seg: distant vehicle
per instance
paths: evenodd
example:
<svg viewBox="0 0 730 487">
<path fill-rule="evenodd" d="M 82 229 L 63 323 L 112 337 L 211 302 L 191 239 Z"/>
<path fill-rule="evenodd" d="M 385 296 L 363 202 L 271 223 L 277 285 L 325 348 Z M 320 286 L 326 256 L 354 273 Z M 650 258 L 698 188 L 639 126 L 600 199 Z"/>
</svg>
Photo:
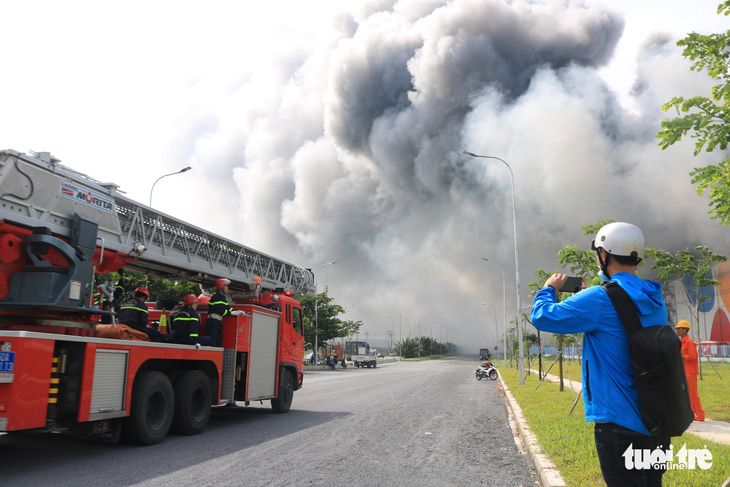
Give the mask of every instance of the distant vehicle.
<svg viewBox="0 0 730 487">
<path fill-rule="evenodd" d="M 384 358 L 384 354 L 382 353 L 378 353 L 377 356 L 379 358 Z"/>
<path fill-rule="evenodd" d="M 314 361 L 314 353 L 312 352 L 305 356 L 305 362 L 313 363 Z"/>
<path fill-rule="evenodd" d="M 371 355 L 371 350 L 368 343 L 364 342 L 349 342 L 347 345 L 347 351 L 351 350 L 355 353 L 352 354 L 352 360 L 355 367 L 362 367 L 373 368 L 377 366 L 377 358 L 375 355 L 375 350 L 373 350 Z"/>
<path fill-rule="evenodd" d="M 485 361 L 490 359 L 491 357 L 491 353 L 488 348 L 481 348 L 480 351 L 480 360 Z"/>
</svg>

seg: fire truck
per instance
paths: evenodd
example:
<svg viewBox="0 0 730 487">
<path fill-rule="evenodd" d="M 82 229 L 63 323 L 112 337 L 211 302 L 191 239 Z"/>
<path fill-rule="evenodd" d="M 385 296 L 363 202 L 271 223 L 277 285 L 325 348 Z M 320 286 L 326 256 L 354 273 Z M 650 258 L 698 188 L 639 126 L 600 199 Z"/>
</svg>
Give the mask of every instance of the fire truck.
<svg viewBox="0 0 730 487">
<path fill-rule="evenodd" d="M 107 441 L 128 440 L 145 446 L 161 442 L 171 430 L 188 435 L 199 434 L 206 426 L 213 406 L 243 407 L 254 401 L 270 400 L 273 412 L 284 413 L 290 409 L 295 391 L 302 387 L 304 346 L 302 310 L 295 296 L 314 293 L 313 272 L 230 241 L 126 198 L 115 184 L 103 183 L 63 165 L 48 152 L 25 154 L 8 149 L 0 152 L 0 433 L 29 430 L 74 432 Z M 113 322 L 114 315 L 94 305 L 99 275 L 123 269 L 175 280 L 185 280 L 209 286 L 220 277 L 229 279 L 233 308 L 242 312 L 223 318 L 223 347 L 187 345 L 100 337 L 98 322 L 104 314 Z M 148 319 L 165 321 L 170 311 L 151 308 Z M 207 311 L 199 309 L 203 328 Z"/>
</svg>

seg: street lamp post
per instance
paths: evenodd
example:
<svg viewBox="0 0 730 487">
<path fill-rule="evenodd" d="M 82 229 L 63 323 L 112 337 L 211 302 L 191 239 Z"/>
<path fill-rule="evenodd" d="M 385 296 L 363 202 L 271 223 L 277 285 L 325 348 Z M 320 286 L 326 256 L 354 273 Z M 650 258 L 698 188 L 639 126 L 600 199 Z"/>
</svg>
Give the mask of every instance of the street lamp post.
<svg viewBox="0 0 730 487">
<path fill-rule="evenodd" d="M 506 371 L 507 365 L 507 352 L 506 317 L 506 290 L 505 271 L 503 266 L 499 262 L 482 257 L 486 262 L 491 262 L 495 263 L 499 265 L 502 271 L 503 291 L 503 331 L 504 347 L 503 351 L 504 359 L 504 368 Z"/>
<path fill-rule="evenodd" d="M 385 315 L 385 317 L 387 317 L 391 318 L 392 322 L 392 328 L 391 335 L 391 339 L 394 340 L 394 319 L 393 317 L 389 315 Z M 394 343 L 392 347 L 391 345 L 391 353 L 394 354 Z"/>
<path fill-rule="evenodd" d="M 441 341 L 443 342 L 443 346 L 445 347 L 446 353 L 450 353 L 449 346 L 449 333 L 450 325 L 440 325 L 439 329 L 439 333 Z M 445 342 L 441 336 L 441 331 L 443 327 L 447 327 L 446 334 L 446 339 Z"/>
<path fill-rule="evenodd" d="M 427 316 L 428 316 L 428 314 L 424 314 L 417 318 L 417 324 L 419 336 L 418 339 L 418 356 L 420 359 L 421 355 L 421 345 L 422 339 L 421 341 L 422 336 L 420 324 L 420 318 Z"/>
<path fill-rule="evenodd" d="M 518 343 L 519 357 L 520 385 L 525 385 L 524 370 L 524 359 L 522 329 L 522 318 L 520 292 L 519 265 L 518 250 L 518 241 L 517 228 L 516 211 L 515 192 L 514 175 L 512 170 L 508 163 L 499 157 L 482 155 L 478 155 L 464 150 L 463 153 L 472 157 L 479 158 L 494 159 L 500 161 L 508 168 L 511 178 L 512 199 L 513 219 L 514 242 L 515 262 L 517 310 Z"/>
<path fill-rule="evenodd" d="M 163 178 L 169 176 L 177 174 L 183 173 L 191 169 L 191 168 L 192 167 L 188 166 L 178 171 L 172 173 L 166 174 L 160 177 L 154 182 L 150 191 L 150 201 L 149 206 L 152 207 L 152 193 L 156 184 Z"/>
<path fill-rule="evenodd" d="M 338 261 L 332 261 L 334 262 L 325 263 L 319 266 L 314 274 L 315 288 L 315 339 L 313 355 L 314 357 L 314 365 L 317 365 L 318 356 L 318 302 L 317 283 L 316 276 L 319 271 L 323 266 L 332 265 L 336 264 Z"/>
</svg>

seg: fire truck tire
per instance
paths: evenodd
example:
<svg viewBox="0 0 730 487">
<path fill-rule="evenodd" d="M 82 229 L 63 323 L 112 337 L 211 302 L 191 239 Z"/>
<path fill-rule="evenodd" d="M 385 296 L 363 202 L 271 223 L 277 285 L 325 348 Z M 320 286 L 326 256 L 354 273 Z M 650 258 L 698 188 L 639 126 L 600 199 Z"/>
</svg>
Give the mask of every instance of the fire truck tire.
<svg viewBox="0 0 730 487">
<path fill-rule="evenodd" d="M 294 381 L 291 372 L 287 371 L 284 371 L 281 376 L 278 395 L 277 398 L 271 400 L 271 404 L 272 408 L 275 413 L 285 413 L 289 411 L 293 400 L 294 390 Z"/>
<path fill-rule="evenodd" d="M 195 435 L 201 433 L 207 424 L 210 417 L 212 391 L 210 382 L 206 374 L 198 370 L 190 370 L 182 374 L 176 381 L 174 385 L 174 399 L 175 405 L 172 423 L 173 430 L 179 433 L 187 435 Z"/>
<path fill-rule="evenodd" d="M 135 382 L 133 389 L 130 414 L 125 421 L 125 433 L 131 442 L 144 445 L 151 445 L 159 443 L 165 438 L 171 426 L 174 408 L 174 394 L 172 385 L 169 379 L 165 374 L 155 371 L 144 372 Z"/>
</svg>

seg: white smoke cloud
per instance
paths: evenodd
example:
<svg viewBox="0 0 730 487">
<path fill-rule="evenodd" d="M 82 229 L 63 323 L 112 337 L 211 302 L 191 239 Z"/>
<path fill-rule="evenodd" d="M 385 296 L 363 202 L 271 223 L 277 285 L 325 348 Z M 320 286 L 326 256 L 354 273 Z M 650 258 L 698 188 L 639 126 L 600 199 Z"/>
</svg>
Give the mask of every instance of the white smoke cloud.
<svg viewBox="0 0 730 487">
<path fill-rule="evenodd" d="M 579 227 L 611 217 L 641 225 L 650 246 L 672 250 L 703 244 L 725 253 L 727 230 L 708 219 L 706 198 L 697 196 L 688 175 L 692 168 L 721 160 L 717 153 L 693 157 L 691 139 L 662 152 L 655 137 L 664 114 L 658 107 L 673 96 L 707 94 L 712 83 L 704 75 L 691 72 L 676 45 L 676 33 L 650 36 L 639 53 L 634 87 L 629 95 L 612 92 L 602 75 L 624 33 L 624 19 L 615 10 L 577 0 L 536 2 L 524 0 L 356 0 L 330 2 L 329 18 L 307 27 L 308 3 L 276 1 L 260 10 L 216 4 L 191 17 L 180 6 L 172 38 L 159 42 L 152 11 L 141 38 L 125 44 L 126 24 L 133 26 L 137 15 L 133 8 L 123 14 L 124 26 L 114 26 L 113 52 L 136 59 L 152 44 L 160 62 L 145 60 L 154 105 L 165 106 L 165 117 L 146 115 L 144 104 L 119 98 L 112 106 L 121 113 L 138 112 L 138 124 L 89 127 L 84 135 L 118 143 L 102 160 L 119 169 L 125 161 L 113 158 L 123 145 L 135 145 L 138 156 L 175 170 L 183 160 L 194 167 L 195 189 L 182 197 L 159 202 L 162 208 L 174 207 L 175 215 L 259 250 L 314 269 L 324 262 L 339 261 L 322 269 L 316 279 L 348 312 L 347 318 L 363 321 L 372 341 L 384 343 L 386 330 L 395 325 L 395 336 L 420 333 L 455 340 L 472 349 L 495 344 L 492 310 L 481 303 L 494 304 L 502 333 L 502 278 L 499 266 L 483 262 L 482 256 L 501 263 L 505 269 L 508 320 L 517 313 L 510 171 L 500 161 L 464 156 L 464 150 L 505 159 L 514 173 L 522 301 L 528 305 L 527 287 L 537 268 L 557 269 L 557 251 L 568 244 L 590 245 Z M 43 104 L 72 91 L 73 82 L 45 93 L 39 77 L 33 77 Z M 210 45 L 195 29 L 204 22 L 220 24 Z M 95 91 L 125 91 L 108 72 Z M 261 51 L 242 48 L 244 31 L 255 31 Z M 98 44 L 94 54 L 112 74 L 118 68 Z M 257 18 L 282 13 L 277 29 L 266 30 Z M 165 92 L 165 72 L 172 72 L 185 83 Z M 83 24 L 68 24 L 75 44 L 84 39 Z M 129 71 L 121 79 L 131 87 L 145 82 Z M 153 155 L 141 150 L 157 138 L 164 141 Z M 51 18 L 39 25 L 63 40 Z M 86 108 L 87 118 L 95 120 L 104 107 Z M 31 123 L 61 124 L 57 114 Z M 65 95 L 64 111 L 76 108 L 73 96 Z M 15 118 L 17 124 L 30 124 L 28 112 Z M 65 158 L 63 144 L 48 148 Z M 40 40 L 32 50 L 40 58 L 44 48 Z M 301 16 L 304 31 L 291 30 Z M 165 182 L 184 188 L 183 178 Z M 201 72 L 188 68 L 197 63 L 205 67 Z M 63 70 L 60 56 L 53 69 Z"/>
<path fill-rule="evenodd" d="M 383 338 L 398 314 L 409 326 L 419 322 L 421 334 L 453 338 L 472 347 L 495 343 L 491 312 L 482 303 L 496 304 L 501 333 L 502 295 L 500 269 L 482 262 L 481 256 L 500 262 L 506 270 L 508 319 L 516 314 L 510 177 L 507 168 L 497 161 L 469 158 L 462 150 L 501 157 L 511 165 L 516 186 L 522 301 L 529 304 L 526 287 L 536 268 L 557 269 L 556 254 L 566 244 L 588 244 L 579 227 L 609 217 L 630 221 L 644 227 L 649 245 L 671 250 L 708 242 L 722 252 L 724 230 L 706 219 L 703 199 L 696 196 L 686 173 L 711 158 L 694 159 L 686 145 L 662 152 L 654 139 L 661 119 L 660 103 L 691 88 L 696 93 L 708 93 L 708 82 L 688 69 L 672 39 L 651 38 L 640 55 L 632 110 L 623 109 L 597 73 L 609 60 L 623 29 L 623 21 L 616 13 L 576 2 L 459 1 L 383 2 L 338 17 L 338 28 L 303 59 L 291 75 L 271 87 L 272 93 L 244 129 L 245 157 L 235 173 L 242 200 L 242 221 L 251 245 L 316 266 L 337 259 L 336 266 L 323 268 L 318 278 L 353 319 L 362 319 L 371 338 Z M 238 115 L 247 120 L 250 109 Z"/>
</svg>

